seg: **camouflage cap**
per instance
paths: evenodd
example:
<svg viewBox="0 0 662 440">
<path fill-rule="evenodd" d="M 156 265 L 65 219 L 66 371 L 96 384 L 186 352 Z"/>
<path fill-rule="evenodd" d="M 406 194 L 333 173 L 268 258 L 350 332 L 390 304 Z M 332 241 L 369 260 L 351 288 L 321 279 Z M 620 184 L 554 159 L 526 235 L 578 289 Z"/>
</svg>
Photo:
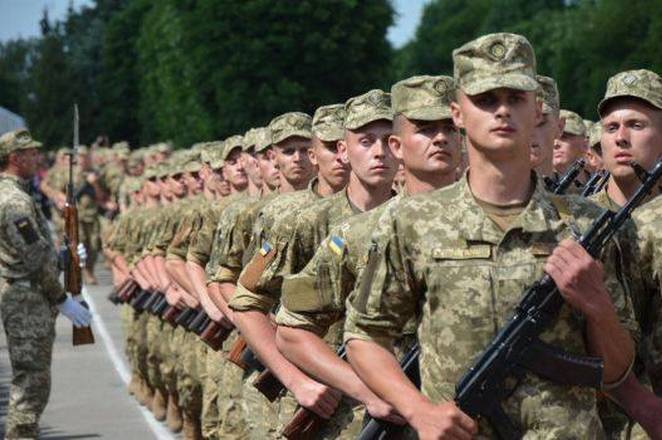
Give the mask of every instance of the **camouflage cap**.
<svg viewBox="0 0 662 440">
<path fill-rule="evenodd" d="M 256 136 L 255 152 L 262 152 L 271 146 L 273 142 L 272 141 L 271 129 L 268 127 L 260 127 Z"/>
<path fill-rule="evenodd" d="M 56 155 L 60 156 L 61 155 L 66 155 L 71 154 L 71 148 L 67 147 L 62 147 L 57 150 Z"/>
<path fill-rule="evenodd" d="M 345 116 L 345 111 L 344 104 L 333 104 L 320 107 L 316 110 L 312 120 L 312 133 L 319 139 L 325 142 L 333 142 L 342 139 L 344 135 L 343 125 Z"/>
<path fill-rule="evenodd" d="M 311 132 L 312 118 L 307 114 L 299 112 L 290 112 L 281 115 L 273 119 L 269 124 L 269 128 L 271 132 L 272 144 L 280 143 L 291 137 L 301 137 L 306 139 L 310 139 L 312 135 Z"/>
<path fill-rule="evenodd" d="M 121 141 L 114 143 L 111 148 L 114 150 L 130 150 L 130 147 L 128 142 L 126 141 Z"/>
<path fill-rule="evenodd" d="M 591 128 L 595 123 L 592 121 L 587 119 L 583 119 L 582 121 L 584 125 L 586 134 L 586 137 L 589 137 Z"/>
<path fill-rule="evenodd" d="M 202 162 L 209 164 L 210 168 L 216 169 L 222 167 L 224 163 L 222 156 L 224 147 L 224 141 L 215 141 L 213 142 L 209 142 L 207 146 L 203 150 L 201 153 L 201 158 Z"/>
<path fill-rule="evenodd" d="M 560 98 L 556 82 L 553 78 L 541 75 L 536 75 L 536 79 L 539 85 L 539 88 L 537 92 L 537 97 L 542 103 L 542 110 L 543 114 L 548 114 L 553 113 L 558 114 L 560 110 Z"/>
<path fill-rule="evenodd" d="M 119 150 L 115 151 L 115 156 L 117 159 L 124 160 L 128 159 L 130 155 L 130 153 L 128 150 L 122 149 L 117 149 Z"/>
<path fill-rule="evenodd" d="M 243 150 L 244 141 L 242 135 L 235 135 L 228 138 L 224 141 L 224 146 L 223 151 L 221 157 L 223 161 L 227 160 L 232 151 L 238 148 Z"/>
<path fill-rule="evenodd" d="M 355 130 L 377 120 L 385 120 L 392 121 L 393 117 L 393 112 L 391 106 L 391 95 L 379 89 L 373 89 L 366 93 L 349 99 L 345 104 L 345 116 L 344 129 Z"/>
<path fill-rule="evenodd" d="M 76 153 L 79 154 L 88 154 L 90 153 L 90 149 L 85 145 L 80 144 L 76 149 Z"/>
<path fill-rule="evenodd" d="M 170 153 L 172 150 L 172 146 L 167 142 L 161 142 L 156 144 L 154 148 L 157 152 L 162 153 Z"/>
<path fill-rule="evenodd" d="M 594 123 L 591 127 L 588 133 L 589 141 L 589 147 L 593 147 L 599 144 L 600 144 L 601 140 L 602 132 L 602 124 L 598 123 Z"/>
<path fill-rule="evenodd" d="M 520 35 L 508 33 L 495 33 L 483 36 L 467 43 L 453 51 L 454 73 L 454 78 L 458 87 L 468 95 L 475 95 L 499 88 L 508 88 L 525 91 L 535 91 L 539 87 L 536 78 L 536 60 L 532 46 L 526 38 Z"/>
<path fill-rule="evenodd" d="M 565 133 L 578 136 L 586 136 L 586 129 L 584 125 L 583 120 L 577 113 L 567 110 L 560 110 L 560 117 L 565 119 L 565 125 L 563 131 Z"/>
<path fill-rule="evenodd" d="M 183 170 L 190 173 L 199 172 L 202 168 L 202 163 L 199 156 L 194 156 L 185 163 L 183 167 Z"/>
<path fill-rule="evenodd" d="M 172 162 L 168 161 L 163 161 L 157 165 L 157 171 L 156 175 L 159 179 L 163 179 L 167 177 L 172 174 Z"/>
<path fill-rule="evenodd" d="M 244 151 L 248 151 L 251 147 L 255 147 L 257 141 L 256 135 L 257 137 L 258 129 L 256 128 L 250 128 L 243 136 L 243 147 Z"/>
<path fill-rule="evenodd" d="M 450 105 L 454 98 L 455 85 L 453 78 L 446 76 L 414 76 L 398 82 L 391 87 L 392 110 L 395 115 L 402 114 L 408 119 L 417 120 L 431 121 L 451 118 Z"/>
<path fill-rule="evenodd" d="M 20 150 L 24 150 L 34 148 L 42 148 L 42 143 L 35 141 L 32 137 L 27 129 L 19 129 L 17 130 L 11 131 L 0 136 L 0 157 L 6 157 L 11 153 Z"/>
<path fill-rule="evenodd" d="M 647 102 L 658 109 L 662 109 L 662 78 L 657 73 L 644 69 L 621 72 L 613 76 L 608 80 L 606 94 L 598 106 L 598 113 L 603 117 L 604 108 L 607 102 L 613 98 L 630 96 L 641 99 Z"/>
<path fill-rule="evenodd" d="M 140 179 L 136 177 L 130 177 L 126 179 L 126 190 L 130 193 L 136 192 L 141 190 L 142 186 L 142 179 Z"/>
<path fill-rule="evenodd" d="M 156 178 L 159 177 L 159 168 L 156 164 L 151 166 L 147 167 L 144 172 L 144 175 L 146 179 Z"/>
</svg>

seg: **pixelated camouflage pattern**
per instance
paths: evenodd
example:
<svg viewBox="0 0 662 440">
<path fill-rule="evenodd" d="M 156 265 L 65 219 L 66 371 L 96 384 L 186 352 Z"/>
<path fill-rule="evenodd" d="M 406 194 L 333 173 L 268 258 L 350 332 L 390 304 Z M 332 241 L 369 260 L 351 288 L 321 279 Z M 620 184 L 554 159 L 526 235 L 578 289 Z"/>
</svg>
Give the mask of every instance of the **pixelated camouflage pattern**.
<svg viewBox="0 0 662 440">
<path fill-rule="evenodd" d="M 363 94 L 348 99 L 344 106 L 345 112 L 344 129 L 355 130 L 377 120 L 385 120 L 392 121 L 393 117 L 393 111 L 391 107 L 391 98 L 390 94 L 378 89 L 373 89 Z"/>
<path fill-rule="evenodd" d="M 569 110 L 562 109 L 560 112 L 560 117 L 564 119 L 565 123 L 563 131 L 566 133 L 577 136 L 586 136 L 586 128 L 581 117 L 576 113 Z"/>
<path fill-rule="evenodd" d="M 27 129 L 22 128 L 5 133 L 0 137 L 0 157 L 4 157 L 16 151 L 34 148 L 41 148 L 42 144 L 33 139 L 30 133 Z"/>
<path fill-rule="evenodd" d="M 314 113 L 312 121 L 312 133 L 321 140 L 327 142 L 332 142 L 340 140 L 344 137 L 344 131 L 343 126 L 345 115 L 344 104 L 334 104 L 320 107 Z"/>
<path fill-rule="evenodd" d="M 312 118 L 307 114 L 299 112 L 289 112 L 276 117 L 270 122 L 268 128 L 271 134 L 271 142 L 274 144 L 278 144 L 291 137 L 301 137 L 306 139 L 310 139 L 312 134 L 311 132 Z"/>
<path fill-rule="evenodd" d="M 537 97 L 542 103 L 542 108 L 543 114 L 558 114 L 560 110 L 560 98 L 556 82 L 553 78 L 541 75 L 536 75 L 536 79 L 539 85 L 539 88 L 537 93 Z"/>
<path fill-rule="evenodd" d="M 482 36 L 463 45 L 452 53 L 454 68 L 454 78 L 458 87 L 468 95 L 475 95 L 499 88 L 508 88 L 525 91 L 535 91 L 539 88 L 536 79 L 536 60 L 533 48 L 527 39 L 521 35 L 506 33 L 495 33 Z"/>
<path fill-rule="evenodd" d="M 659 74 L 649 70 L 643 69 L 620 72 L 613 76 L 608 80 L 607 87 L 604 98 L 598 105 L 598 113 L 603 116 L 604 109 L 607 102 L 614 98 L 627 96 L 639 98 L 647 102 L 657 108 L 662 110 L 662 79 Z"/>
<path fill-rule="evenodd" d="M 404 327 L 420 311 L 418 336 L 422 349 L 420 361 L 423 393 L 436 402 L 452 400 L 457 381 L 510 317 L 525 288 L 541 277 L 545 260 L 559 241 L 570 236 L 570 227 L 562 218 L 549 195 L 539 181 L 527 207 L 506 232 L 499 229 L 480 208 L 472 196 L 465 176 L 460 182 L 443 189 L 403 199 L 389 208 L 381 218 L 372 239 L 373 249 L 357 287 L 358 293 L 348 308 L 344 340 L 359 338 L 373 341 L 389 349 Z M 602 430 L 595 406 L 595 392 L 589 389 L 559 386 L 527 373 L 510 397 L 502 402 L 506 414 L 521 426 L 525 438 L 599 438 Z M 542 340 L 573 353 L 586 354 L 583 318 L 565 305 L 553 326 L 541 335 Z M 623 325 L 636 337 L 637 327 L 629 299 L 617 276 L 619 269 L 605 261 L 606 286 Z M 580 229 L 584 231 L 600 212 L 595 206 L 575 197 L 556 197 L 556 202 L 564 205 Z M 486 423 L 480 422 L 480 439 L 492 434 Z"/>
<path fill-rule="evenodd" d="M 423 75 L 411 77 L 400 81 L 391 87 L 392 108 L 394 115 L 402 114 L 409 119 L 416 120 L 432 121 L 451 118 L 450 105 L 455 95 L 455 84 L 453 78 L 446 76 L 436 76 Z"/>
</svg>

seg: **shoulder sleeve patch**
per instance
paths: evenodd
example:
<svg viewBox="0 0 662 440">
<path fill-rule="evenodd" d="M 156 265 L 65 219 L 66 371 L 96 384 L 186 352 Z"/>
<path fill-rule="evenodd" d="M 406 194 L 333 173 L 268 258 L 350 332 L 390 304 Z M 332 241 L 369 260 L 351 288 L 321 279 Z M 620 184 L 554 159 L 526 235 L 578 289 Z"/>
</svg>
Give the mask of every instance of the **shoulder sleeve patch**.
<svg viewBox="0 0 662 440">
<path fill-rule="evenodd" d="M 18 219 L 14 222 L 17 229 L 24 241 L 28 244 L 32 244 L 38 241 L 39 238 L 37 233 L 32 226 L 30 221 L 27 217 L 23 217 Z"/>
<path fill-rule="evenodd" d="M 332 252 L 336 254 L 338 256 L 342 256 L 344 252 L 345 248 L 345 244 L 344 240 L 340 237 L 336 235 L 332 235 L 330 238 L 328 245 Z"/>
</svg>

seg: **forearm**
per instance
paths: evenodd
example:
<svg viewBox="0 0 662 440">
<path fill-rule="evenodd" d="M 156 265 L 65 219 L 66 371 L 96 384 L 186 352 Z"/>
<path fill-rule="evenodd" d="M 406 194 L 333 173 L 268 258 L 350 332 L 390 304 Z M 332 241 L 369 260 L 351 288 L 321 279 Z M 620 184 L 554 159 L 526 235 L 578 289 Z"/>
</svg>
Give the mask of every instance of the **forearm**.
<svg viewBox="0 0 662 440">
<path fill-rule="evenodd" d="M 415 386 L 405 375 L 393 353 L 373 342 L 354 339 L 347 343 L 348 358 L 355 372 L 367 387 L 379 397 L 393 406 L 411 425 L 417 406 L 427 406 L 431 403 Z"/>
<path fill-rule="evenodd" d="M 340 391 L 344 394 L 364 403 L 374 396 L 346 361 L 342 359 L 317 335 L 306 330 L 283 326 L 278 326 L 276 340 L 277 346 L 286 358 L 306 373 L 320 382 Z"/>
<path fill-rule="evenodd" d="M 233 316 L 233 311 L 229 308 L 228 303 L 224 296 L 221 294 L 220 287 L 218 283 L 211 283 L 207 286 L 209 298 L 214 304 L 225 316 L 229 320 L 234 323 Z"/>
<path fill-rule="evenodd" d="M 164 257 L 160 256 L 155 256 L 153 261 L 158 279 L 160 283 L 161 288 L 166 291 L 171 282 L 168 275 L 166 268 L 165 261 Z"/>
<path fill-rule="evenodd" d="M 150 288 L 154 288 L 158 285 L 149 272 L 149 271 L 145 266 L 145 260 L 141 260 L 135 265 L 134 270 L 139 273 L 143 280 L 145 280 Z"/>
<path fill-rule="evenodd" d="M 189 278 L 184 261 L 180 259 L 170 258 L 165 261 L 167 272 L 171 279 L 175 281 L 180 287 L 186 291 L 186 293 L 194 297 L 196 297 L 194 289 L 192 284 Z"/>
<path fill-rule="evenodd" d="M 206 274 L 203 267 L 193 262 L 187 261 L 186 264 L 186 268 L 193 287 L 197 294 L 197 296 L 203 308 L 208 315 L 219 315 L 221 312 L 211 299 L 208 294 L 206 279 Z"/>
<path fill-rule="evenodd" d="M 267 315 L 259 311 L 244 311 L 242 312 L 234 311 L 234 322 L 249 346 L 261 361 L 283 384 L 286 388 L 291 389 L 300 381 L 309 380 L 306 376 L 295 366 L 284 357 L 277 348 L 275 343 L 276 331 Z"/>
<path fill-rule="evenodd" d="M 602 358 L 604 363 L 603 384 L 609 384 L 621 380 L 633 362 L 634 356 L 634 344 L 630 334 L 621 324 L 614 308 L 606 292 L 602 299 L 597 301 L 587 317 L 587 343 L 589 353 Z"/>
</svg>

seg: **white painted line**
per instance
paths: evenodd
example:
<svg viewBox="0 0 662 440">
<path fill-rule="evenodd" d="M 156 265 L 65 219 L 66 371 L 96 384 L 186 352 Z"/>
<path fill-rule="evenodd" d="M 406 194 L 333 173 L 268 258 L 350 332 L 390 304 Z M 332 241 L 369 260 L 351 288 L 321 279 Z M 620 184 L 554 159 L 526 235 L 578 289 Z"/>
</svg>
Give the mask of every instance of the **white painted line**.
<svg viewBox="0 0 662 440">
<path fill-rule="evenodd" d="M 96 334 L 102 339 L 108 355 L 116 371 L 127 387 L 131 378 L 131 372 L 120 355 L 111 337 L 101 316 L 97 311 L 90 294 L 85 295 L 85 300 L 89 306 L 91 311 L 94 316 L 92 323 Z M 154 418 L 151 412 L 140 404 L 134 403 L 140 410 L 149 427 L 157 439 L 170 439 L 175 440 L 176 438 L 170 431 Z"/>
</svg>

